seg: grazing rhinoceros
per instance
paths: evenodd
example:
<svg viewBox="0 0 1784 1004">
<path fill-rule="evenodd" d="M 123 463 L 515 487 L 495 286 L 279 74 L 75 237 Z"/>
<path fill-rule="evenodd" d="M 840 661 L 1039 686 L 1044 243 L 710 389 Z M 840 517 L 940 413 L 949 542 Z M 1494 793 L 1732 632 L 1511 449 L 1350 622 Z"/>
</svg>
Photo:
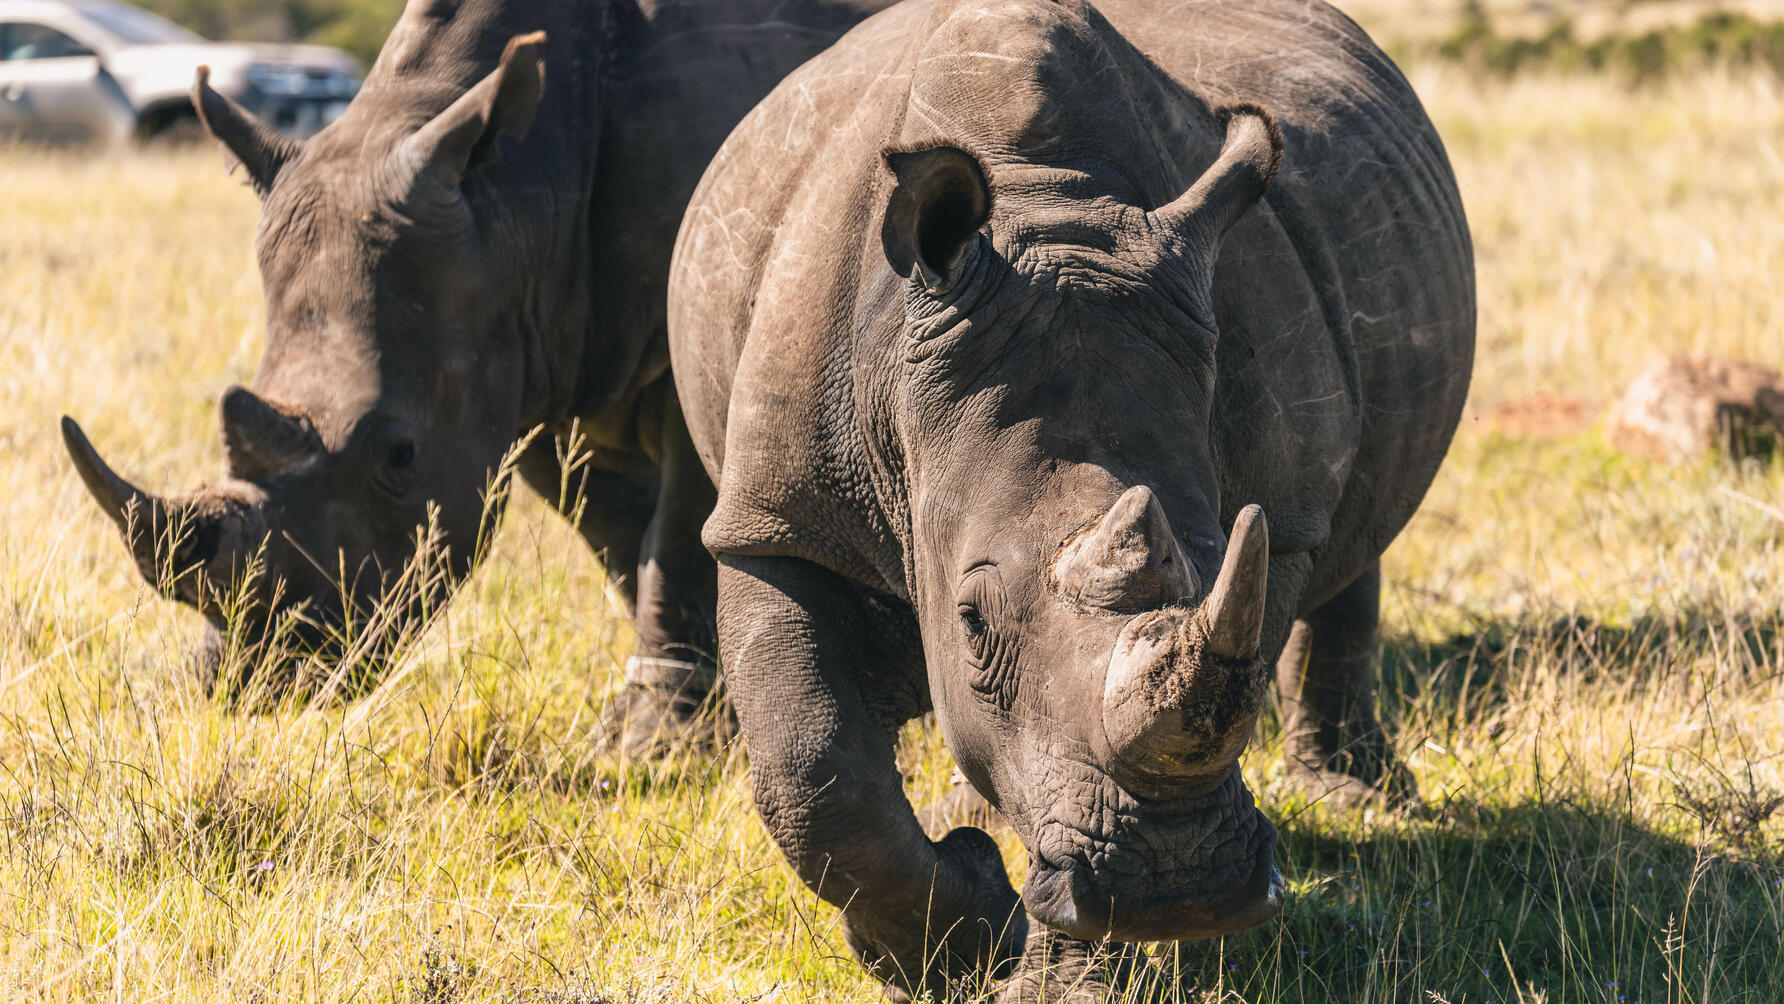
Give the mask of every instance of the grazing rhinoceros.
<svg viewBox="0 0 1784 1004">
<path fill-rule="evenodd" d="M 296 634 L 326 650 L 350 614 L 394 632 L 436 589 L 405 589 L 406 604 L 376 609 L 416 550 L 418 530 L 437 506 L 437 545 L 449 550 L 442 587 L 470 570 L 496 464 L 528 429 L 547 426 L 518 464 L 527 483 L 568 508 L 586 498 L 579 528 L 635 603 L 638 644 L 628 695 L 641 740 L 670 701 L 681 714 L 711 686 L 712 561 L 698 540 L 713 490 L 688 442 L 669 376 L 663 301 L 675 228 L 702 169 L 732 127 L 782 76 L 888 0 L 411 0 L 359 96 L 340 120 L 303 145 L 289 142 L 199 80 L 193 95 L 207 127 L 241 163 L 265 202 L 257 243 L 268 308 L 266 352 L 252 389 L 230 388 L 220 405 L 229 479 L 174 500 L 161 500 L 115 476 L 71 422 L 63 423 L 70 451 L 92 493 L 122 528 L 145 576 L 208 617 L 213 664 L 217 628 L 255 639 L 299 606 Z M 225 610 L 224 594 L 265 547 L 246 608 Z M 569 471 L 559 468 L 573 424 L 583 453 Z"/>
<path fill-rule="evenodd" d="M 688 208 L 670 280 L 671 354 L 687 422 L 720 496 L 703 538 L 719 559 L 719 641 L 765 824 L 804 880 L 843 911 L 849 945 L 880 978 L 905 989 L 1008 959 L 1033 918 L 1071 938 L 1125 941 L 1208 937 L 1262 923 L 1281 907 L 1271 828 L 1237 769 L 1279 655 L 1295 775 L 1317 788 L 1384 785 L 1390 761 L 1374 717 L 1368 672 L 1377 619 L 1378 557 L 1418 506 L 1455 430 L 1470 379 L 1475 321 L 1470 237 L 1445 152 L 1404 78 L 1352 22 L 1318 1 L 913 0 L 872 18 L 781 84 L 726 141 Z M 961 770 L 1015 828 L 1030 856 L 1020 901 L 985 833 L 963 827 L 932 843 L 904 798 L 892 748 L 898 725 L 932 707 Z M 1035 936 L 1010 995 L 1032 994 L 1035 963 L 1083 954 L 1068 940 Z"/>
</svg>

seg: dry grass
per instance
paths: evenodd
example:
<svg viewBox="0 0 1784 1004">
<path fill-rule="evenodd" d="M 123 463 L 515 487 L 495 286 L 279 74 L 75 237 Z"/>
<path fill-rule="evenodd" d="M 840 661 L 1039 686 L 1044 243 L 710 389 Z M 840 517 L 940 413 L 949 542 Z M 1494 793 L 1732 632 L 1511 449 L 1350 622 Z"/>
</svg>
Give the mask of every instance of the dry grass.
<svg viewBox="0 0 1784 1004">
<path fill-rule="evenodd" d="M 201 699 L 182 662 L 194 619 L 147 594 L 70 470 L 53 430 L 58 413 L 73 411 L 124 470 L 155 486 L 178 487 L 216 474 L 215 393 L 251 375 L 260 337 L 251 194 L 222 178 L 209 151 L 100 162 L 19 152 L 0 155 L 0 534 L 0 997 L 35 1000 L 574 1001 L 874 1000 L 874 990 L 844 956 L 832 911 L 795 886 L 752 815 L 741 761 L 624 767 L 595 753 L 592 727 L 630 638 L 594 563 L 559 522 L 530 500 L 512 512 L 491 560 L 378 691 L 363 700 L 234 715 Z M 1537 443 L 1467 432 L 1422 514 L 1390 555 L 1384 700 L 1430 811 L 1357 817 L 1283 796 L 1271 722 L 1247 767 L 1285 833 L 1280 860 L 1296 894 L 1283 923 L 1248 935 L 1155 953 L 1185 1000 L 1769 1002 L 1784 999 L 1784 836 L 1773 813 L 1784 790 L 1783 475 L 1755 469 L 1661 469 L 1614 456 L 1595 434 Z M 1784 327 L 1784 90 L 1775 78 L 1694 74 L 1636 94 L 1608 77 L 1483 81 L 1423 66 L 1412 74 L 1450 145 L 1477 233 L 1483 299 L 1476 409 L 1541 391 L 1605 399 L 1650 354 L 1692 347 L 1778 360 Z M 946 783 L 945 754 L 918 729 L 906 754 L 924 794 Z"/>
</svg>

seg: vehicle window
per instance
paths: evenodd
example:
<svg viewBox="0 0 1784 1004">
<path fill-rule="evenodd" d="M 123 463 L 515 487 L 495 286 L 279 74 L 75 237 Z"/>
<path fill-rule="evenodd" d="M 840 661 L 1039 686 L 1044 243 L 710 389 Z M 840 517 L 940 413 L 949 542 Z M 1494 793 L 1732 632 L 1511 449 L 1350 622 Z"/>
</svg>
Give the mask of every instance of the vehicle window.
<svg viewBox="0 0 1784 1004">
<path fill-rule="evenodd" d="M 94 55 L 91 51 L 67 35 L 45 26 L 27 22 L 0 23 L 0 61 L 11 61 L 89 56 Z"/>
<path fill-rule="evenodd" d="M 202 37 L 153 13 L 123 4 L 99 0 L 82 0 L 71 5 L 77 13 L 86 18 L 124 43 L 136 45 L 153 44 L 191 44 L 204 42 Z"/>
</svg>

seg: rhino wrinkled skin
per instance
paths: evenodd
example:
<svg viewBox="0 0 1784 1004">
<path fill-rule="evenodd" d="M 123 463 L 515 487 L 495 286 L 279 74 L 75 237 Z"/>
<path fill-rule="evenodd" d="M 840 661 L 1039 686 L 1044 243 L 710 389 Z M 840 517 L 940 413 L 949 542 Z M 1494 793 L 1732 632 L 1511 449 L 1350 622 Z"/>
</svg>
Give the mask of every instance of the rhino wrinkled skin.
<svg viewBox="0 0 1784 1004">
<path fill-rule="evenodd" d="M 669 320 L 675 379 L 693 439 L 720 492 L 703 538 L 719 560 L 719 643 L 765 824 L 803 880 L 843 910 L 849 945 L 895 995 L 977 973 L 1017 972 L 1005 995 L 1033 996 L 1037 963 L 1080 956 L 1071 941 L 1204 938 L 1262 923 L 1282 907 L 1274 835 L 1237 769 L 1275 666 L 1286 700 L 1290 775 L 1317 793 L 1376 798 L 1401 782 L 1375 718 L 1367 671 L 1376 631 L 1379 556 L 1415 510 L 1448 448 L 1469 384 L 1475 327 L 1472 249 L 1444 149 L 1403 77 L 1354 24 L 1319 1 L 910 0 L 870 19 L 778 86 L 726 141 L 688 207 L 671 272 Z M 963 773 L 1013 827 L 1029 853 L 1028 879 L 1018 898 L 990 838 L 967 826 L 931 842 L 905 801 L 892 750 L 898 725 L 932 708 Z"/>
<path fill-rule="evenodd" d="M 220 402 L 229 479 L 170 501 L 142 492 L 110 471 L 72 421 L 63 424 L 71 455 L 152 583 L 206 614 L 214 632 L 234 629 L 251 642 L 299 607 L 298 634 L 324 647 L 349 614 L 396 627 L 471 568 L 492 475 L 505 452 L 532 428 L 546 427 L 518 463 L 525 481 L 565 509 L 586 498 L 579 528 L 635 603 L 639 646 L 632 681 L 710 664 L 714 566 L 697 537 L 713 491 L 688 441 L 668 373 L 664 304 L 670 253 L 683 206 L 724 134 L 785 74 L 889 0 L 411 0 L 357 98 L 340 120 L 300 146 L 283 138 L 199 80 L 193 95 L 206 123 L 264 198 L 257 247 L 268 307 L 265 355 L 251 389 L 231 388 Z M 382 602 L 411 556 L 435 506 L 446 581 Z M 241 609 L 224 609 L 225 598 L 256 560 L 264 562 Z M 573 425 L 587 462 L 560 470 Z"/>
</svg>

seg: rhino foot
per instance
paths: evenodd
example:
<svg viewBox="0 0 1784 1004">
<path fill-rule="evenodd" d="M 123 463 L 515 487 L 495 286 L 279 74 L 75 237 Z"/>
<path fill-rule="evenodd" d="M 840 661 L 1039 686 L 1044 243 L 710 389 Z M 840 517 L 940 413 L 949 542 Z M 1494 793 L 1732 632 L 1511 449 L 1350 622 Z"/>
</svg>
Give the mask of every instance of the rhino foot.
<svg viewBox="0 0 1784 1004">
<path fill-rule="evenodd" d="M 932 845 L 937 860 L 930 889 L 905 887 L 895 890 L 901 902 L 894 906 L 882 898 L 846 907 L 842 923 L 844 941 L 872 975 L 884 983 L 883 996 L 890 1001 L 928 1000 L 952 1003 L 984 1000 L 983 992 L 1009 973 L 1028 941 L 1031 923 L 1009 881 L 997 843 L 981 830 L 962 827 Z M 874 849 L 894 860 L 900 848 L 889 845 Z"/>
<path fill-rule="evenodd" d="M 1017 971 L 996 995 L 995 1004 L 1092 1004 L 1150 998 L 1145 996 L 1148 971 L 1137 946 L 1083 941 L 1065 937 L 1034 924 Z"/>
<path fill-rule="evenodd" d="M 633 656 L 628 662 L 626 684 L 604 712 L 601 729 L 606 745 L 614 753 L 632 759 L 656 759 L 678 752 L 714 751 L 727 745 L 736 734 L 736 720 L 722 688 L 717 668 L 707 664 L 677 660 Z"/>
<path fill-rule="evenodd" d="M 1286 757 L 1287 779 L 1290 788 L 1308 800 L 1345 810 L 1372 808 L 1409 809 L 1419 805 L 1417 782 L 1411 772 L 1384 748 L 1377 756 L 1349 758 L 1343 757 L 1326 758 L 1297 756 L 1292 752 Z"/>
</svg>

